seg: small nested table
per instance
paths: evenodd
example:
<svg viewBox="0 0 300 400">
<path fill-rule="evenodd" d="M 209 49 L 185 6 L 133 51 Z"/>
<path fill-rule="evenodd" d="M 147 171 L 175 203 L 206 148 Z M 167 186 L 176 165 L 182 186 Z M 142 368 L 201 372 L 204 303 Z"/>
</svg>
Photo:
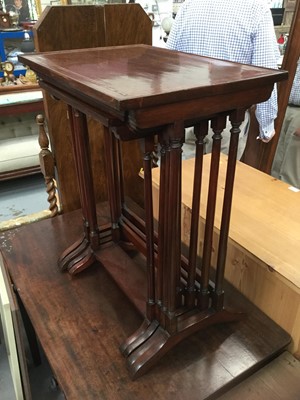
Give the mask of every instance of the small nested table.
<svg viewBox="0 0 300 400">
<path fill-rule="evenodd" d="M 242 313 L 224 309 L 224 271 L 239 132 L 246 111 L 251 105 L 268 100 L 275 82 L 286 79 L 287 73 L 176 52 L 144 45 L 124 46 L 35 54 L 20 57 L 21 61 L 32 68 L 40 77 L 40 86 L 56 98 L 66 102 L 71 126 L 83 217 L 83 236 L 63 253 L 59 260 L 59 267 L 74 275 L 98 260 L 107 269 L 145 317 L 142 326 L 124 342 L 120 349 L 126 357 L 132 377 L 136 378 L 145 372 L 162 356 L 179 342 L 191 334 L 212 324 L 237 320 Z M 109 194 L 109 213 L 106 224 L 98 224 L 94 195 L 87 129 L 87 114 L 97 119 L 104 125 L 107 186 Z M 181 167 L 182 147 L 186 126 L 195 126 L 195 162 L 192 216 L 189 251 L 184 255 L 181 250 Z M 144 209 L 142 214 L 124 195 L 124 181 L 120 141 L 143 139 L 144 151 Z M 228 116 L 232 124 L 220 237 L 218 249 L 212 249 L 212 241 L 222 132 Z M 202 259 L 197 261 L 198 222 L 203 158 L 203 143 L 208 131 L 209 120 L 214 131 Z M 152 191 L 152 157 L 156 135 L 160 145 L 160 168 L 159 219 L 156 224 L 153 218 Z M 144 277 L 128 251 L 134 248 L 146 257 L 146 273 Z M 211 251 L 218 251 L 216 275 L 211 281 Z"/>
</svg>

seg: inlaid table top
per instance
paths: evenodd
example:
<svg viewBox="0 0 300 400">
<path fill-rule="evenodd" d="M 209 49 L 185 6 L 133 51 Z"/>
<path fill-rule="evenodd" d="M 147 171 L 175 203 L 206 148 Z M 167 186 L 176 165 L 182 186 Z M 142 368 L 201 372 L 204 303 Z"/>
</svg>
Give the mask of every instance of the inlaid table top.
<svg viewBox="0 0 300 400">
<path fill-rule="evenodd" d="M 106 108 L 110 113 L 114 112 L 122 119 L 126 111 L 177 104 L 205 98 L 207 105 L 201 104 L 201 111 L 191 103 L 186 108 L 183 115 L 179 109 L 179 117 L 193 118 L 201 114 L 206 115 L 224 108 L 229 109 L 251 105 L 256 102 L 266 100 L 270 94 L 263 93 L 266 86 L 272 90 L 274 82 L 285 79 L 286 72 L 262 68 L 183 53 L 147 45 L 129 45 L 123 46 L 52 52 L 20 56 L 20 60 L 33 69 L 41 79 L 41 83 L 46 82 L 69 93 L 94 107 Z M 171 115 L 162 119 L 162 123 L 173 121 L 175 108 Z M 232 101 L 224 102 L 224 96 L 232 96 Z M 257 88 L 257 80 L 261 81 Z M 213 99 L 213 103 L 206 100 Z M 216 95 L 220 100 L 216 101 Z"/>
</svg>

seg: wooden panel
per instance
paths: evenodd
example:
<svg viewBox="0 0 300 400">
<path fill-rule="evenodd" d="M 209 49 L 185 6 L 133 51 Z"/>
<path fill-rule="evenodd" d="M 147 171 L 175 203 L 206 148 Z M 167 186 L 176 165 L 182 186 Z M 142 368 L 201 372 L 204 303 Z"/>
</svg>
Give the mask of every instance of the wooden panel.
<svg viewBox="0 0 300 400">
<path fill-rule="evenodd" d="M 57 6 L 53 7 L 47 6 L 44 10 L 41 16 L 33 28 L 35 45 L 35 50 L 41 52 L 96 47 L 105 45 L 105 37 L 103 19 L 103 7 L 87 6 Z"/>
<path fill-rule="evenodd" d="M 288 185 L 254 169 L 238 161 L 237 166 L 231 222 L 225 274 L 226 279 L 231 283 L 262 310 L 292 335 L 293 340 L 290 349 L 296 356 L 300 356 L 300 272 L 299 268 L 300 228 L 300 216 L 299 211 L 300 192 L 290 191 Z M 191 196 L 194 159 L 183 161 L 182 232 L 182 241 L 188 246 L 191 215 Z M 218 200 L 216 212 L 214 239 L 214 249 L 218 246 L 222 196 L 226 170 L 227 158 L 223 155 L 221 159 L 221 173 L 218 184 Z M 207 191 L 210 155 L 204 157 L 205 162 L 203 188 L 200 213 L 201 233 L 199 244 L 198 254 L 202 254 L 203 236 L 203 230 L 206 208 L 205 200 Z M 159 169 L 153 170 L 155 216 L 158 212 L 158 197 L 157 193 Z M 216 252 L 212 254 L 212 265 L 216 266 Z"/>
<path fill-rule="evenodd" d="M 130 44 L 152 44 L 152 29 L 148 30 L 151 23 L 150 19 L 141 7 L 137 4 L 119 4 L 117 5 L 111 5 L 108 7 L 104 7 L 105 19 L 106 46 L 114 46 Z"/>
<path fill-rule="evenodd" d="M 45 111 L 48 124 L 48 128 L 52 151 L 54 156 L 57 175 L 56 176 L 57 184 L 59 188 L 59 200 L 63 211 L 66 211 L 76 209 L 80 207 L 80 203 L 78 197 L 78 185 L 75 172 L 75 167 L 72 148 L 71 134 L 69 124 L 67 117 L 67 105 L 52 98 L 44 91 L 45 107 Z"/>
<path fill-rule="evenodd" d="M 152 44 L 152 27 L 150 19 L 139 4 L 108 4 L 104 6 L 64 6 L 46 7 L 34 29 L 34 36 L 36 49 L 41 52 L 71 49 L 88 48 L 139 43 Z M 72 151 L 70 127 L 67 117 L 67 107 L 65 103 L 55 100 L 44 92 L 45 104 L 45 111 L 48 122 L 48 127 L 52 150 L 55 158 L 58 186 L 62 210 L 65 212 L 79 208 L 80 204 L 78 193 L 78 187 Z M 101 125 L 96 121 L 90 118 L 88 122 L 92 162 L 94 175 L 98 177 L 94 181 L 96 198 L 99 202 L 107 198 L 105 163 L 103 152 L 103 138 Z M 123 153 L 127 154 L 124 163 L 124 175 L 126 179 L 125 192 L 130 193 L 140 205 L 143 205 L 142 183 L 137 175 L 142 165 L 142 153 L 139 141 L 123 144 Z M 130 152 L 126 150 L 130 146 Z"/>
</svg>

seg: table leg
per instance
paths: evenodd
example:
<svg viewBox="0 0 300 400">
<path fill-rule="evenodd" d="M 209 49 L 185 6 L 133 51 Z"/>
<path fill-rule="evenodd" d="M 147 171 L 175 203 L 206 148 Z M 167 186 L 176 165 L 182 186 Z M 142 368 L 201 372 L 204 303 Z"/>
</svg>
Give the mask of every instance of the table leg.
<svg viewBox="0 0 300 400">
<path fill-rule="evenodd" d="M 223 309 L 224 295 L 223 286 L 228 239 L 233 190 L 235 176 L 237 153 L 240 130 L 240 126 L 245 116 L 245 110 L 238 110 L 230 115 L 230 120 L 232 124 L 230 146 L 228 156 L 228 160 L 224 195 L 221 226 L 219 242 L 215 284 L 215 289 L 213 295 L 213 307 L 218 310 Z"/>
<path fill-rule="evenodd" d="M 120 150 L 120 141 L 116 139 L 113 133 L 106 127 L 104 127 L 105 153 L 107 165 L 107 179 L 108 193 L 111 217 L 112 227 L 112 235 L 114 241 L 118 241 L 120 237 L 119 221 L 121 214 L 121 208 L 124 201 L 123 185 L 123 181 Z"/>
<path fill-rule="evenodd" d="M 154 233 L 153 208 L 152 181 L 152 164 L 153 142 L 153 138 L 148 136 L 145 140 L 144 167 L 144 192 L 145 202 L 146 222 L 145 226 L 146 236 L 146 248 L 147 270 L 147 319 L 151 321 L 154 319 L 155 313 L 155 259 L 154 240 L 155 242 Z"/>
<path fill-rule="evenodd" d="M 199 303 L 200 301 L 200 308 L 203 310 L 207 309 L 209 305 L 209 299 L 210 295 L 209 290 L 209 274 L 211 263 L 212 244 L 214 224 L 216 201 L 218 176 L 219 172 L 220 152 L 221 148 L 222 132 L 226 126 L 226 114 L 216 116 L 211 122 L 211 125 L 214 133 L 213 138 L 212 154 L 210 172 L 206 217 L 204 238 L 203 253 L 201 271 L 201 285 Z"/>
<path fill-rule="evenodd" d="M 149 291 L 151 299 L 155 296 L 155 312 L 147 315 L 142 325 L 133 335 L 129 337 L 121 347 L 121 351 L 127 359 L 127 364 L 132 377 L 137 378 L 147 371 L 165 354 L 178 343 L 195 332 L 217 323 L 236 321 L 244 317 L 243 313 L 229 310 L 223 307 L 223 291 L 224 269 L 226 253 L 236 158 L 238 141 L 239 127 L 244 115 L 243 111 L 232 112 L 230 118 L 232 122 L 231 137 L 227 175 L 224 199 L 219 256 L 215 291 L 210 280 L 212 241 L 214 225 L 222 132 L 226 125 L 227 115 L 220 115 L 212 120 L 212 127 L 214 132 L 212 156 L 207 204 L 207 212 L 204 239 L 204 246 L 200 277 L 196 270 L 198 227 L 203 151 L 203 142 L 208 130 L 208 121 L 204 121 L 195 127 L 196 139 L 196 153 L 193 198 L 193 214 L 191 228 L 191 236 L 189 261 L 187 266 L 182 264 L 181 245 L 181 151 L 184 128 L 183 124 L 176 124 L 166 127 L 162 140 L 159 204 L 159 215 L 157 253 L 157 263 L 154 289 L 151 282 L 153 277 L 148 278 Z M 147 169 L 144 177 L 145 181 L 145 193 L 150 193 L 151 174 Z M 147 219 L 153 218 L 151 211 L 147 211 Z M 148 199 L 147 207 L 152 207 L 152 201 Z M 153 249 L 150 245 L 151 254 L 149 260 L 152 261 Z M 182 273 L 182 267 L 185 268 L 184 280 Z M 146 234 L 152 236 L 152 230 Z"/>
<path fill-rule="evenodd" d="M 76 274 L 89 266 L 96 261 L 93 251 L 99 247 L 99 231 L 97 223 L 96 208 L 90 158 L 87 122 L 86 115 L 68 106 L 68 110 L 71 128 L 74 153 L 74 157 L 79 186 L 79 190 L 82 209 L 84 233 L 83 238 L 79 240 L 67 249 L 61 256 L 58 262 L 59 267 L 63 270 L 68 270 L 69 273 Z"/>
<path fill-rule="evenodd" d="M 152 278 L 148 285 L 148 291 L 151 297 L 155 296 L 156 307 L 148 315 L 141 327 L 121 346 L 121 350 L 128 359 L 128 365 L 135 377 L 143 370 L 149 369 L 156 357 L 160 357 L 172 346 L 169 332 L 176 333 L 176 311 L 179 306 L 181 296 L 180 289 L 181 247 L 181 151 L 184 135 L 184 127 L 182 122 L 167 127 L 163 137 L 161 164 L 161 179 L 163 183 L 160 198 L 159 232 L 158 247 L 158 263 L 156 283 L 158 287 L 158 293 L 152 286 Z M 149 224 L 148 228 L 146 222 L 147 238 L 147 246 L 149 253 L 148 262 L 152 262 L 153 246 L 152 226 L 151 221 L 153 221 L 152 201 L 145 198 L 147 220 Z M 152 195 L 152 180 L 146 156 L 145 170 L 145 196 Z M 152 237 L 152 245 L 150 242 Z"/>
<path fill-rule="evenodd" d="M 204 143 L 204 139 L 208 132 L 208 120 L 204 120 L 193 128 L 196 136 L 196 153 L 194 173 L 193 196 L 192 209 L 190 237 L 188 267 L 186 302 L 187 307 L 192 308 L 195 306 L 195 299 L 196 289 L 195 285 L 196 277 L 197 252 L 199 224 L 200 206 L 200 200 L 202 181 L 203 163 Z"/>
</svg>

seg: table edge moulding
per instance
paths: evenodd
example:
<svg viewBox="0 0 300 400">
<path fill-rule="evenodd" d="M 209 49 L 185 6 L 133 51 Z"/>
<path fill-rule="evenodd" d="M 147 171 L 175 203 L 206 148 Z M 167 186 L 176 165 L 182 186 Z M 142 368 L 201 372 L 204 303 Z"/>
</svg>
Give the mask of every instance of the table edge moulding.
<svg viewBox="0 0 300 400">
<path fill-rule="evenodd" d="M 123 46 L 23 55 L 18 58 L 38 74 L 41 88 L 67 103 L 75 157 L 83 219 L 82 237 L 68 247 L 59 258 L 59 267 L 73 276 L 98 261 L 107 270 L 144 316 L 144 323 L 121 346 L 121 351 L 126 358 L 131 377 L 137 378 L 150 369 L 160 358 L 181 341 L 195 332 L 214 324 L 239 320 L 245 314 L 225 308 L 223 283 L 238 139 L 245 112 L 249 107 L 270 97 L 275 82 L 286 79 L 287 72 L 273 70 L 197 56 L 145 45 Z M 104 125 L 106 168 L 110 212 L 104 225 L 98 226 L 88 142 L 87 114 L 97 119 Z M 188 254 L 181 254 L 181 164 L 184 127 L 195 125 L 196 160 L 193 194 L 193 211 L 197 217 L 192 219 L 190 244 Z M 144 139 L 144 193 L 145 209 L 142 214 L 130 206 L 124 194 L 120 140 Z M 220 236 L 216 274 L 212 281 L 210 275 L 212 243 L 221 140 L 228 116 L 232 125 Z M 204 141 L 208 131 L 209 119 L 214 132 L 203 253 L 200 267 L 196 262 L 197 251 L 199 203 Z M 155 136 L 159 139 L 161 173 L 159 202 L 160 210 L 158 225 L 154 224 L 152 198 L 152 156 Z M 146 257 L 145 283 L 141 283 L 140 274 L 125 251 L 136 249 Z M 126 264 L 129 272 L 123 271 Z"/>
</svg>

